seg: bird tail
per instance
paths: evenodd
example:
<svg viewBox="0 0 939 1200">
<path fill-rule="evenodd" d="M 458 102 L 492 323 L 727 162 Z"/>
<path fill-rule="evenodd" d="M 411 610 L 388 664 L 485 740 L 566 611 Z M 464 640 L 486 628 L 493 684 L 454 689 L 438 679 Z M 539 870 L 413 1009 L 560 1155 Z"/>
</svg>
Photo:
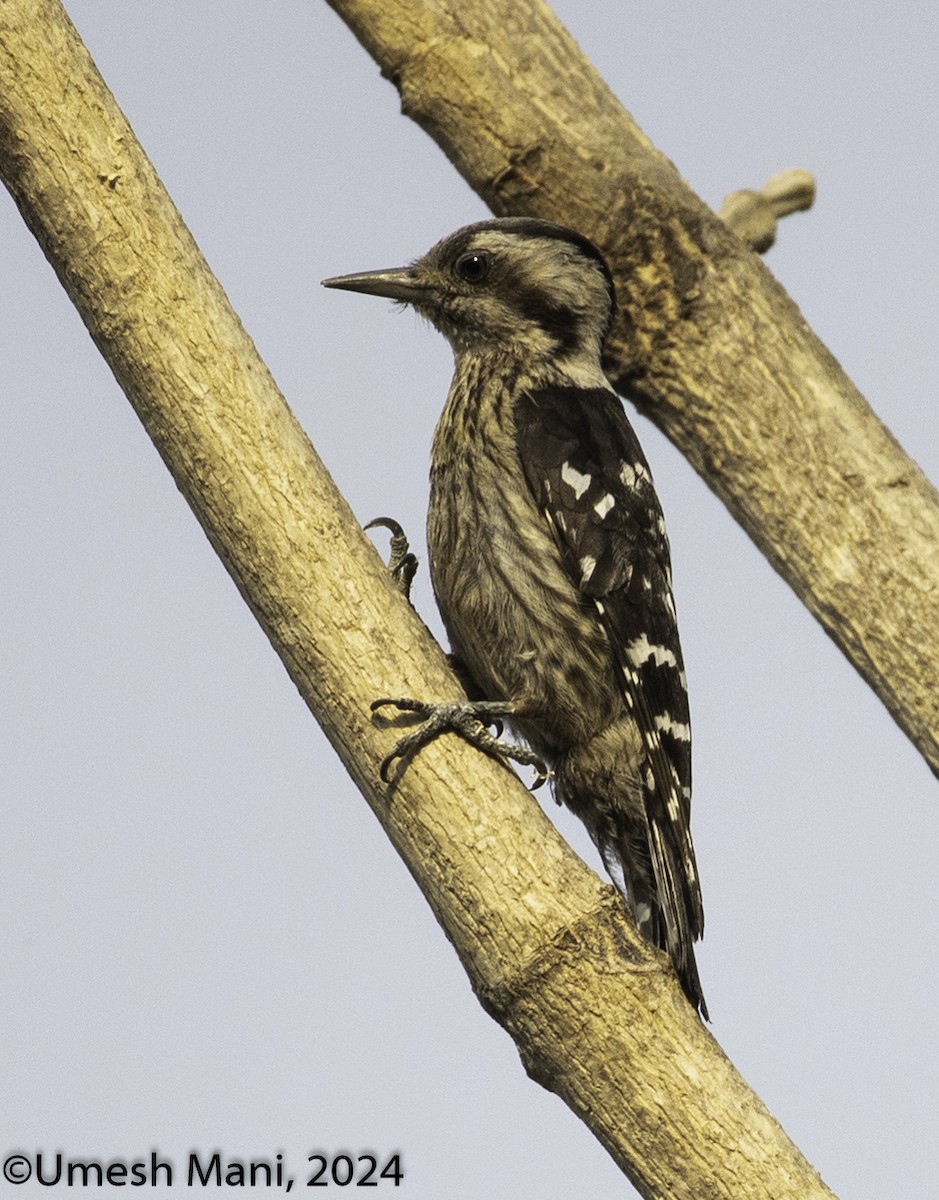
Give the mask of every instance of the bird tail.
<svg viewBox="0 0 939 1200">
<path fill-rule="evenodd" d="M 689 876 L 667 812 L 649 811 L 649 797 L 634 772 L 626 766 L 630 756 L 623 754 L 623 740 L 629 733 L 621 729 L 613 734 L 608 730 L 580 746 L 569 749 L 555 765 L 555 793 L 586 825 L 610 876 L 634 918 L 641 934 L 669 955 L 686 998 L 705 1020 L 709 1019 L 692 944 L 701 935 L 703 923 L 700 898 Z M 604 753 L 608 737 L 612 754 Z"/>
<path fill-rule="evenodd" d="M 657 944 L 669 953 L 683 990 L 690 1002 L 706 1021 L 710 1019 L 698 973 L 693 943 L 703 932 L 699 918 L 700 906 L 695 896 L 691 895 L 684 864 L 676 852 L 668 830 L 653 818 L 649 820 L 647 826 L 653 878 L 656 886 L 658 917 Z"/>
</svg>

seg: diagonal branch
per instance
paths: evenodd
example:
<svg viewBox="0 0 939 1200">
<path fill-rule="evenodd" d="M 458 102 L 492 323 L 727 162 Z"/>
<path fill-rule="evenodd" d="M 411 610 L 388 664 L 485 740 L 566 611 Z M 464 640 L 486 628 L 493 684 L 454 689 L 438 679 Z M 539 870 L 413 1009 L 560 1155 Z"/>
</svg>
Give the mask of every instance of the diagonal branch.
<svg viewBox="0 0 939 1200">
<path fill-rule="evenodd" d="M 433 137 L 469 183 L 495 212 L 537 215 L 579 228 L 603 248 L 616 277 L 621 312 L 608 347 L 608 375 L 677 445 L 873 688 L 934 770 L 939 768 L 939 496 L 807 326 L 795 305 L 758 259 L 690 190 L 670 163 L 652 147 L 544 3 L 518 4 L 511 0 L 329 0 L 401 93 L 403 110 Z"/>
<path fill-rule="evenodd" d="M 724 1200 L 739 1197 L 816 1200 L 832 1196 L 697 1020 L 660 955 L 639 939 L 614 894 L 572 854 L 516 779 L 457 740 L 447 739 L 423 752 L 389 795 L 377 775 L 390 735 L 369 721 L 369 701 L 381 695 L 453 696 L 456 686 L 440 652 L 389 578 L 283 399 L 84 49 L 57 0 L 5 0 L 0 11 L 0 171 L 17 204 L 195 514 L 306 700 L 409 867 L 455 947 L 484 1006 L 514 1037 L 527 1070 L 581 1116 L 646 1196 Z"/>
</svg>

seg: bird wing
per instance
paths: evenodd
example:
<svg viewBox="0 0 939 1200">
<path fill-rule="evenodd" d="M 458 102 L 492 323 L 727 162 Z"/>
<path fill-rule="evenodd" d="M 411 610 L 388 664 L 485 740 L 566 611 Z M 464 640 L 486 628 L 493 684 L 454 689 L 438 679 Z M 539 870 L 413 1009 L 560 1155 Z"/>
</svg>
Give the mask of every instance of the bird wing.
<svg viewBox="0 0 939 1200">
<path fill-rule="evenodd" d="M 610 390 L 554 386 L 531 391 L 515 407 L 517 447 L 530 490 L 554 532 L 573 581 L 594 604 L 607 633 L 621 673 L 624 698 L 638 725 L 647 758 L 640 768 L 648 825 L 649 848 L 667 924 L 687 914 L 692 938 L 703 932 L 703 911 L 690 829 L 691 755 L 689 709 L 672 592 L 669 548 L 662 513 L 645 457 L 618 398 Z"/>
</svg>

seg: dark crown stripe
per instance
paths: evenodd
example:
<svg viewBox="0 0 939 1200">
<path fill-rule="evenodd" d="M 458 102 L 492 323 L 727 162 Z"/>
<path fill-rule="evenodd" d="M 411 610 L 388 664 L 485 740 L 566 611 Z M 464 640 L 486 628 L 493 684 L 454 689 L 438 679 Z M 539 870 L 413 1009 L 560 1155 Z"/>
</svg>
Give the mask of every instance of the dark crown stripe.
<svg viewBox="0 0 939 1200">
<path fill-rule="evenodd" d="M 611 307 L 615 309 L 615 288 L 612 274 L 604 257 L 594 243 L 586 236 L 571 228 L 536 218 L 524 217 L 509 217 L 488 220 L 472 224 L 459 231 L 458 235 L 462 248 L 469 245 L 477 233 L 491 230 L 516 235 L 521 238 L 540 237 L 565 242 L 576 247 L 585 257 L 595 263 L 604 278 L 610 295 Z"/>
</svg>

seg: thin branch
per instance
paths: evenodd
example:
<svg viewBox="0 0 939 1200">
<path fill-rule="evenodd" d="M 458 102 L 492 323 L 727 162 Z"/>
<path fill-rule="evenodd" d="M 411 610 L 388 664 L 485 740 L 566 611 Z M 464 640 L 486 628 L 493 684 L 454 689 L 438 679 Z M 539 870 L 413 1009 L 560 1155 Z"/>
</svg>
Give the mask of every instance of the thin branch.
<svg viewBox="0 0 939 1200">
<path fill-rule="evenodd" d="M 934 770 L 939 767 L 939 494 L 878 419 L 762 263 L 693 193 L 634 123 L 545 4 L 488 0 L 329 0 L 399 90 L 403 109 L 434 138 L 472 187 L 495 212 L 537 215 L 579 228 L 603 249 L 616 277 L 620 314 L 607 348 L 609 376 L 678 446 L 873 688 Z"/>
<path fill-rule="evenodd" d="M 389 577 L 288 408 L 100 77 L 57 0 L 5 0 L 0 13 L 0 171 L 27 222 L 228 570 L 423 891 L 459 954 L 480 999 L 516 1040 L 526 1069 L 582 1117 L 646 1196 L 694 1200 L 820 1200 L 831 1195 L 685 1003 L 664 959 L 638 937 L 614 894 L 571 853 L 517 779 L 455 739 L 443 739 L 419 755 L 390 796 L 377 777 L 390 735 L 369 720 L 369 701 L 380 695 L 454 696 L 456 686 L 442 655 Z"/>
<path fill-rule="evenodd" d="M 759 191 L 747 189 L 738 190 L 726 196 L 717 214 L 728 227 L 756 253 L 765 253 L 775 243 L 778 219 L 810 208 L 815 199 L 815 185 L 813 177 L 805 170 L 793 168 L 773 175 Z"/>
</svg>

